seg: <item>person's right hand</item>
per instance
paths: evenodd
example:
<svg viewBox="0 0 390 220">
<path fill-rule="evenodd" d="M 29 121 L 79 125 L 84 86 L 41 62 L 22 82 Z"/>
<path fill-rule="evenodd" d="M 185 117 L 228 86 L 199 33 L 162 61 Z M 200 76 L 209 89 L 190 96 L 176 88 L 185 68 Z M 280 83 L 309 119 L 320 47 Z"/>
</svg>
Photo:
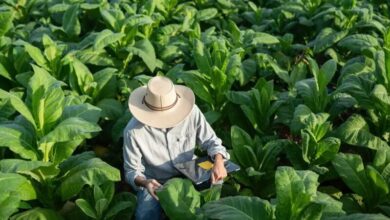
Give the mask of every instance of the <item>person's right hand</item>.
<svg viewBox="0 0 390 220">
<path fill-rule="evenodd" d="M 145 182 L 144 187 L 147 189 L 151 196 L 157 200 L 159 200 L 157 196 L 155 191 L 157 191 L 155 190 L 161 187 L 161 185 L 157 180 L 153 179 L 146 179 Z"/>
</svg>

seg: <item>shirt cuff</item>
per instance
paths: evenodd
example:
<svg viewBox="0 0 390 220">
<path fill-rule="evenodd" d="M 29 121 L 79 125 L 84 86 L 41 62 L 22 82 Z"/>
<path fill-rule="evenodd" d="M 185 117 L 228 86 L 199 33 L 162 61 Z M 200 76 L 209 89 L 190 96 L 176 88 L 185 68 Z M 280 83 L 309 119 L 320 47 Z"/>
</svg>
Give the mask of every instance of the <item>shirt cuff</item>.
<svg viewBox="0 0 390 220">
<path fill-rule="evenodd" d="M 230 159 L 230 155 L 229 154 L 226 150 L 225 147 L 221 146 L 217 147 L 215 147 L 211 149 L 208 150 L 208 154 L 211 158 L 213 162 L 214 160 L 214 158 L 216 154 L 221 154 L 223 156 L 224 160 L 228 160 Z"/>
<path fill-rule="evenodd" d="M 143 187 L 139 186 L 138 187 L 135 183 L 136 176 L 137 178 L 138 176 L 146 178 L 145 175 L 139 172 L 134 171 L 132 172 L 128 172 L 126 175 L 126 180 L 132 187 L 135 191 L 138 191 L 143 190 Z"/>
</svg>

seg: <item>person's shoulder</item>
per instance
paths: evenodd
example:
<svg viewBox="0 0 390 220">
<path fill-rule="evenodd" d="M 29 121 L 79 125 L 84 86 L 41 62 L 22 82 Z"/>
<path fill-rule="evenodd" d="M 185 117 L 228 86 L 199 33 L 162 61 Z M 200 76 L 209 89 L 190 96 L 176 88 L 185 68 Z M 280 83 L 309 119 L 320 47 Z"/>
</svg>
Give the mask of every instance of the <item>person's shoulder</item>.
<svg viewBox="0 0 390 220">
<path fill-rule="evenodd" d="M 133 133 L 137 131 L 142 130 L 144 126 L 144 124 L 139 121 L 134 117 L 128 122 L 128 123 L 126 127 L 125 126 L 125 131 L 128 132 Z"/>
</svg>

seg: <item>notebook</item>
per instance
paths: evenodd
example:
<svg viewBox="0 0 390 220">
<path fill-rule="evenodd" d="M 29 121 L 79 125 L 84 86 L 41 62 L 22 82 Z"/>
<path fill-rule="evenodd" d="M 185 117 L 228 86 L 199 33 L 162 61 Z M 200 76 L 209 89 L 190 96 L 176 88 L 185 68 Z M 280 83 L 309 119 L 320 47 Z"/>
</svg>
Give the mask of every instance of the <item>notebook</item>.
<svg viewBox="0 0 390 220">
<path fill-rule="evenodd" d="M 181 163 L 175 164 L 176 169 L 177 169 L 184 175 L 197 185 L 201 184 L 209 180 L 211 176 L 211 171 L 213 166 L 213 162 L 206 156 L 206 157 L 197 158 L 193 160 Z M 228 160 L 229 161 L 225 161 L 225 167 L 228 173 L 240 170 L 240 167 L 236 164 Z"/>
</svg>

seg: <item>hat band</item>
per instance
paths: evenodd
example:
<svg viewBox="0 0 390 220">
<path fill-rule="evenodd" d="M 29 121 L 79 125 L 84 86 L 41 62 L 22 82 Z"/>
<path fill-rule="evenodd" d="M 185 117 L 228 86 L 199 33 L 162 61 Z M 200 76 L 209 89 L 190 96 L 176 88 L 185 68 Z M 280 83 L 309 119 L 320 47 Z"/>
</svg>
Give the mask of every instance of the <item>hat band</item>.
<svg viewBox="0 0 390 220">
<path fill-rule="evenodd" d="M 156 111 L 163 111 L 168 110 L 174 107 L 178 101 L 178 97 L 179 98 L 181 97 L 177 94 L 176 93 L 176 98 L 174 102 L 170 105 L 162 107 L 159 107 L 152 105 L 146 101 L 145 96 L 143 98 L 142 103 L 143 103 L 150 109 Z"/>
</svg>

